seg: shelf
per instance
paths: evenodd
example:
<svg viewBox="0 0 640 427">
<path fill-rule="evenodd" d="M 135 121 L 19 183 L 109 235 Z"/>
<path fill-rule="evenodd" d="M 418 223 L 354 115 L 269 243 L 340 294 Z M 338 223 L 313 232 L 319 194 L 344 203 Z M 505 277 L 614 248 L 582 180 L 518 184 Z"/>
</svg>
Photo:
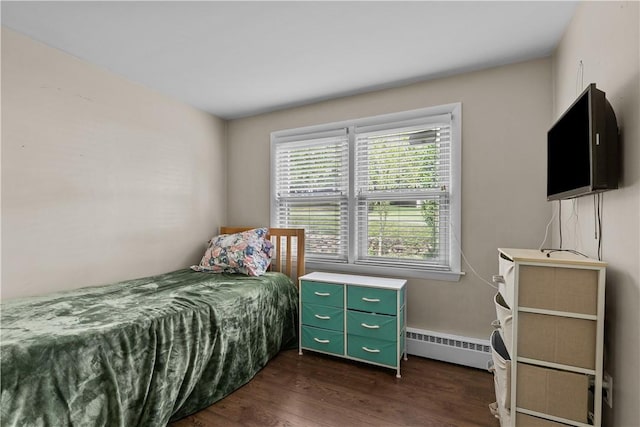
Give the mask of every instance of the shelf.
<svg viewBox="0 0 640 427">
<path fill-rule="evenodd" d="M 589 320 L 595 321 L 598 319 L 597 315 L 593 315 L 577 313 L 561 311 L 541 309 L 536 308 L 522 307 L 518 307 L 518 311 L 523 312 L 539 314 L 556 316 L 561 317 L 566 317 L 578 319 Z"/>
<path fill-rule="evenodd" d="M 584 423 L 559 417 L 522 408 L 516 406 L 516 412 L 517 412 L 540 418 L 545 419 L 578 427 L 594 427 L 592 424 Z"/>
<path fill-rule="evenodd" d="M 544 361 L 529 358 L 521 357 L 517 357 L 517 362 L 526 363 L 532 365 L 540 366 L 550 368 L 561 370 L 589 375 L 596 375 L 596 371 L 592 369 L 582 368 L 574 366 Z"/>
</svg>

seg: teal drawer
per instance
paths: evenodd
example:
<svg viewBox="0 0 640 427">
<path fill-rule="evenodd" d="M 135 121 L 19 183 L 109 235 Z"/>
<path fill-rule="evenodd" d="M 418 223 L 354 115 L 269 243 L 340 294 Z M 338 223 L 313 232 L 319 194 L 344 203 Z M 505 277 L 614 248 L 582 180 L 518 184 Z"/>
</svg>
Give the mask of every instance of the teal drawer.
<svg viewBox="0 0 640 427">
<path fill-rule="evenodd" d="M 303 303 L 302 310 L 302 324 L 339 331 L 344 331 L 344 308 L 312 304 L 307 303 Z"/>
<path fill-rule="evenodd" d="M 332 284 L 302 280 L 301 283 L 301 297 L 303 302 L 308 303 L 319 304 L 327 306 L 344 307 L 344 285 Z"/>
<path fill-rule="evenodd" d="M 349 285 L 347 288 L 347 304 L 348 308 L 362 311 L 394 315 L 397 313 L 397 291 L 390 289 L 384 289 Z"/>
<path fill-rule="evenodd" d="M 394 316 L 374 314 L 348 310 L 347 315 L 347 333 L 367 337 L 376 338 L 384 340 L 394 341 L 397 334 L 397 318 Z"/>
<path fill-rule="evenodd" d="M 301 347 L 339 355 L 344 355 L 344 336 L 342 332 L 328 330 L 306 326 L 302 326 Z"/>
<path fill-rule="evenodd" d="M 381 364 L 392 367 L 398 367 L 399 353 L 397 349 L 397 340 L 391 341 L 382 340 L 354 335 L 349 334 L 347 338 L 348 341 L 347 346 L 348 347 L 347 354 L 351 357 Z"/>
</svg>

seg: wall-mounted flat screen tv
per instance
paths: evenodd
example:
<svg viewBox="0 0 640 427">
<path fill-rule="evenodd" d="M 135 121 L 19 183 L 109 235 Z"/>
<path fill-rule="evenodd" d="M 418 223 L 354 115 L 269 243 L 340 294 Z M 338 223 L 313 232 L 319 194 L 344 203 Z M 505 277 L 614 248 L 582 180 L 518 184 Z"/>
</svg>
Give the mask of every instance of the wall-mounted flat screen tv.
<svg viewBox="0 0 640 427">
<path fill-rule="evenodd" d="M 547 136 L 547 200 L 558 200 L 572 198 L 618 188 L 619 162 L 619 140 L 617 122 L 613 109 L 607 100 L 604 93 L 591 83 L 550 129 Z"/>
</svg>

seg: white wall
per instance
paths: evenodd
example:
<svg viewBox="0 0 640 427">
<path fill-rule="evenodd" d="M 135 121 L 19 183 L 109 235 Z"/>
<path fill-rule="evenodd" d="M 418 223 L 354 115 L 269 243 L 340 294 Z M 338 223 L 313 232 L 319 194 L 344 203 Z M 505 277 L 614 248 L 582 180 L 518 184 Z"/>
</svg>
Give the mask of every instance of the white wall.
<svg viewBox="0 0 640 427">
<path fill-rule="evenodd" d="M 640 424 L 640 185 L 640 8 L 637 2 L 612 2 L 584 2 L 580 4 L 553 58 L 554 102 L 554 118 L 558 118 L 576 97 L 576 86 L 580 89 L 582 78 L 577 81 L 579 61 L 583 62 L 584 84 L 594 83 L 605 92 L 615 111 L 621 132 L 622 172 L 619 189 L 604 193 L 603 238 L 603 260 L 609 263 L 607 274 L 605 337 L 605 368 L 614 378 L 613 411 L 605 405 L 605 425 L 613 427 L 634 427 Z M 593 257 L 597 257 L 597 242 L 594 238 L 593 197 L 585 197 L 563 202 L 563 247 L 573 248 Z M 557 222 L 554 232 L 556 247 L 558 243 Z"/>
<path fill-rule="evenodd" d="M 2 298 L 8 298 L 105 283 L 171 271 L 199 261 L 206 241 L 225 220 L 226 177 L 225 126 L 223 121 L 173 100 L 7 29 L 2 28 Z"/>
<path fill-rule="evenodd" d="M 231 121 L 228 127 L 228 183 L 227 216 L 232 225 L 256 225 L 269 223 L 269 181 L 270 131 L 376 115 L 462 101 L 462 245 L 467 258 L 486 280 L 497 273 L 497 247 L 538 247 L 551 212 L 546 201 L 546 133 L 551 121 L 551 59 L 543 59 L 518 64 L 329 101 L 303 107 Z M 495 311 L 492 301 L 494 290 L 474 277 L 464 264 L 467 274 L 459 283 L 409 279 L 408 324 L 413 327 L 484 339 L 488 338 Z"/>
</svg>

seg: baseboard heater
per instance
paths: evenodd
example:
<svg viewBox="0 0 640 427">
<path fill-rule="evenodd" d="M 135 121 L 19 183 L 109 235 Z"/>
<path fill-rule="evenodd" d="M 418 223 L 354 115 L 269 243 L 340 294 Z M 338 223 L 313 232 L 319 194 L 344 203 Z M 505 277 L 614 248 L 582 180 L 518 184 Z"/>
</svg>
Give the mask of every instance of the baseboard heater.
<svg viewBox="0 0 640 427">
<path fill-rule="evenodd" d="M 483 340 L 434 332 L 430 331 L 407 327 L 406 329 L 407 349 L 408 354 L 462 365 L 482 369 L 487 369 L 491 356 L 490 344 L 488 340 Z"/>
</svg>

